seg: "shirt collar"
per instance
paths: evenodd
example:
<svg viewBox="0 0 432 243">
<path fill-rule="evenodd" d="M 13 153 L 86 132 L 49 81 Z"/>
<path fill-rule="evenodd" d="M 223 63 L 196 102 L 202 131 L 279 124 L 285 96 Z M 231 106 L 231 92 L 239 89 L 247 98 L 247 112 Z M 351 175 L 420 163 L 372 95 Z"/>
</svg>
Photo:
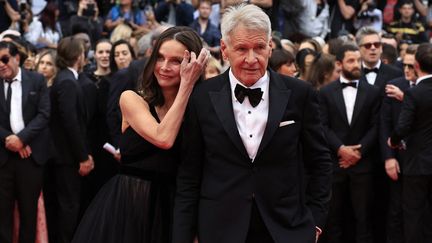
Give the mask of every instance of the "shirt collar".
<svg viewBox="0 0 432 243">
<path fill-rule="evenodd" d="M 67 67 L 73 74 L 76 80 L 78 80 L 78 72 L 74 69 L 70 67 Z"/>
<path fill-rule="evenodd" d="M 371 69 L 375 68 L 379 69 L 381 65 L 381 60 L 378 60 L 377 64 L 373 67 L 370 68 Z M 362 65 L 362 67 L 365 68 L 369 68 L 365 63 L 363 60 Z"/>
<path fill-rule="evenodd" d="M 417 79 L 416 81 L 416 85 L 420 83 L 422 81 L 429 78 L 432 78 L 432 74 L 428 74 L 430 75 L 423 76 Z"/>
<path fill-rule="evenodd" d="M 18 71 L 16 76 L 12 79 L 14 82 L 19 82 L 19 84 L 22 80 L 22 73 L 21 68 L 18 68 Z"/>
<path fill-rule="evenodd" d="M 345 83 L 358 82 L 358 80 L 351 80 L 351 81 L 347 79 L 341 75 L 340 77 L 340 81 L 341 83 Z"/>
<path fill-rule="evenodd" d="M 232 72 L 232 71 L 231 67 L 229 71 L 229 76 L 231 88 L 231 93 L 233 97 L 233 100 L 237 100 L 234 94 L 234 90 L 237 84 L 238 84 L 244 87 L 253 89 L 256 88 L 261 88 L 261 89 L 263 92 L 262 100 L 264 100 L 267 96 L 265 95 L 268 89 L 269 82 L 269 78 L 268 71 L 266 71 L 264 75 L 255 83 L 252 86 L 248 87 L 247 87 L 243 84 L 236 78 Z"/>
</svg>

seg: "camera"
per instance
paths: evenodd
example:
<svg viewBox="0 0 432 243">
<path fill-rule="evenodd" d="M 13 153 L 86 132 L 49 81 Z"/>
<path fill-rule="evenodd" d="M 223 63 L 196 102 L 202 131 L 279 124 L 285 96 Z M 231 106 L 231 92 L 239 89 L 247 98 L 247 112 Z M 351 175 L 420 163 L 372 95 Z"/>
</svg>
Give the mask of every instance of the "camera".
<svg viewBox="0 0 432 243">
<path fill-rule="evenodd" d="M 20 0 L 19 4 L 19 8 L 20 20 L 23 21 L 26 19 L 27 15 L 27 4 L 26 0 Z"/>
<path fill-rule="evenodd" d="M 89 17 L 93 17 L 95 14 L 95 4 L 93 3 L 89 4 L 91 3 L 87 4 L 87 8 L 83 10 L 83 15 Z"/>
</svg>

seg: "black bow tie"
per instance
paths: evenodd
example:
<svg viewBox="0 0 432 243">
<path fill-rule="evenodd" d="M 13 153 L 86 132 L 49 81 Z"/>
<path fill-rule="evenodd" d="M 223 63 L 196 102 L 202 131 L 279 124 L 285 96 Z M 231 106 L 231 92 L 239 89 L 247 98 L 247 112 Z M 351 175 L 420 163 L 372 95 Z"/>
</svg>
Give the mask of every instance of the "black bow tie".
<svg viewBox="0 0 432 243">
<path fill-rule="evenodd" d="M 348 82 L 350 83 L 341 82 L 342 88 L 343 89 L 347 87 L 350 87 L 357 88 L 357 82 Z"/>
<path fill-rule="evenodd" d="M 378 73 L 378 67 L 377 69 L 376 67 L 371 69 L 365 68 L 363 70 L 366 75 L 367 74 L 371 72 Z"/>
<path fill-rule="evenodd" d="M 243 103 L 245 97 L 247 96 L 249 97 L 249 101 L 252 106 L 255 107 L 260 103 L 262 97 L 263 91 L 261 91 L 261 88 L 257 88 L 253 89 L 249 88 L 246 88 L 238 84 L 237 84 L 234 91 L 235 95 L 237 99 L 240 103 Z"/>
</svg>

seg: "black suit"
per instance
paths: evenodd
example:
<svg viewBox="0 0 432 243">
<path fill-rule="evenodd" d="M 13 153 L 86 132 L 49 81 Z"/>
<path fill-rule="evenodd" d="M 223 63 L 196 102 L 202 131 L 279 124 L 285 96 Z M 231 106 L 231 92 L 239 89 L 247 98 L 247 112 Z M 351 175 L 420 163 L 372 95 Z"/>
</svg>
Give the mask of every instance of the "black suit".
<svg viewBox="0 0 432 243">
<path fill-rule="evenodd" d="M 403 173 L 403 155 L 402 151 L 391 149 L 387 144 L 387 140 L 397 124 L 401 108 L 402 102 L 392 97 L 385 96 L 381 106 L 380 127 L 379 132 L 382 160 L 385 161 L 388 159 L 396 159 L 401 167 Z M 404 242 L 403 239 L 402 200 L 402 185 L 400 177 L 397 181 L 389 181 L 389 199 L 387 217 L 387 237 L 386 235 L 387 242 L 398 243 Z M 406 80 L 405 77 L 400 77 L 387 83 L 398 87 L 403 92 L 410 88 L 410 81 Z"/>
<path fill-rule="evenodd" d="M 359 82 L 352 117 L 351 124 L 348 123 L 347 115 L 341 82 L 338 80 L 323 87 L 320 91 L 320 101 L 322 121 L 327 139 L 333 156 L 335 177 L 334 176 L 332 199 L 329 215 L 328 227 L 326 231 L 328 235 L 329 242 L 342 242 L 342 236 L 345 231 L 341 229 L 344 225 L 343 221 L 346 220 L 343 209 L 350 205 L 348 202 L 352 201 L 354 217 L 356 221 L 356 234 L 357 242 L 372 242 L 371 221 L 372 177 L 371 175 L 376 158 L 377 136 L 378 120 L 380 100 L 380 94 L 378 88 L 372 86 L 365 82 Z M 346 169 L 339 168 L 339 159 L 337 154 L 339 149 L 342 145 L 356 145 L 361 143 L 361 159 L 354 165 Z"/>
<path fill-rule="evenodd" d="M 387 64 L 381 63 L 380 67 L 379 67 L 377 75 L 375 81 L 374 86 L 378 86 L 381 92 L 381 95 L 385 96 L 385 87 L 387 83 L 391 80 L 404 76 L 404 73 L 398 68 Z M 361 78 L 360 81 L 364 81 L 367 82 L 367 79 L 364 73 L 363 73 Z"/>
<path fill-rule="evenodd" d="M 72 72 L 67 69 L 63 69 L 57 75 L 51 88 L 50 95 L 52 107 L 50 126 L 56 152 L 56 156 L 54 162 L 49 169 L 52 174 L 48 174 L 50 182 L 47 185 L 46 196 L 48 224 L 51 242 L 69 242 L 72 238 L 77 223 L 77 219 L 80 205 L 80 196 L 81 178 L 78 173 L 79 167 L 79 163 L 88 159 L 88 151 L 86 145 L 86 108 L 82 90 L 80 85 Z M 57 200 L 59 209 L 56 211 L 55 202 Z"/>
<path fill-rule="evenodd" d="M 392 144 L 398 144 L 403 138 L 406 143 L 406 149 L 403 170 L 403 191 L 404 213 L 404 223 L 405 243 L 422 243 L 426 242 L 421 226 L 425 224 L 425 216 L 427 208 L 427 202 L 432 200 L 432 195 L 431 191 L 432 183 L 432 78 L 428 78 L 423 80 L 414 87 L 405 92 L 403 104 L 398 123 L 391 137 Z"/>
<path fill-rule="evenodd" d="M 18 201 L 20 216 L 20 242 L 35 242 L 37 204 L 38 199 L 42 186 L 42 181 L 43 167 L 50 155 L 49 145 L 50 141 L 48 126 L 50 111 L 50 105 L 48 93 L 45 80 L 42 75 L 21 69 L 22 105 L 22 115 L 25 127 L 21 131 L 16 134 L 24 144 L 30 146 L 32 153 L 30 158 L 22 159 L 18 153 L 12 152 L 5 147 L 5 138 L 13 133 L 10 127 L 9 116 L 6 106 L 3 81 L 1 81 L 0 96 L 0 208 L 0 242 L 12 242 L 12 217 L 15 199 Z"/>
<path fill-rule="evenodd" d="M 147 59 L 140 59 L 132 62 L 128 68 L 122 69 L 111 75 L 109 79 L 109 94 L 107 102 L 107 124 L 109 128 L 112 142 L 115 147 L 118 147 L 118 143 L 121 133 L 121 113 L 119 105 L 119 99 L 122 92 L 126 90 L 136 90 L 138 84 L 142 74 L 146 60 Z"/>
<path fill-rule="evenodd" d="M 184 135 L 184 157 L 178 173 L 178 191 L 174 210 L 173 243 L 190 243 L 197 233 L 200 243 L 241 243 L 246 241 L 250 222 L 255 223 L 253 217 L 259 215 L 274 242 L 288 242 L 311 243 L 315 241 L 315 226 L 322 227 L 325 222 L 330 189 L 331 163 L 328 148 L 322 132 L 318 115 L 318 103 L 316 94 L 312 87 L 301 81 L 280 75 L 270 70 L 268 121 L 255 159 L 252 164 L 240 137 L 233 112 L 232 95 L 228 72 L 201 83 L 196 88 L 191 98 L 185 118 Z M 306 163 L 311 170 L 308 190 L 305 196 L 304 169 Z M 281 122 L 291 120 L 296 122 L 290 125 L 279 127 Z"/>
</svg>

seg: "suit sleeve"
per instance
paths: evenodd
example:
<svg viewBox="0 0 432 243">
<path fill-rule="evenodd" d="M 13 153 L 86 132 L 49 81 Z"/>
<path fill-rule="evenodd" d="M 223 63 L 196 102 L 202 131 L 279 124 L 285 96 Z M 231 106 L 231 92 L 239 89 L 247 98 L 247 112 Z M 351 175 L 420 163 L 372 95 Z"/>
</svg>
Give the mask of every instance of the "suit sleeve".
<svg viewBox="0 0 432 243">
<path fill-rule="evenodd" d="M 360 149 L 362 156 L 367 156 L 372 149 L 376 146 L 377 146 L 378 136 L 378 130 L 380 111 L 380 104 L 381 106 L 380 97 L 381 99 L 380 93 L 378 89 L 375 89 L 376 93 L 374 101 L 372 103 L 372 107 L 369 108 L 371 113 L 371 114 L 368 126 L 369 128 L 367 132 L 362 138 L 359 143 L 363 146 Z"/>
<path fill-rule="evenodd" d="M 318 100 L 317 93 L 310 88 L 308 92 L 307 99 L 305 103 L 302 136 L 302 142 L 304 153 L 305 162 L 310 174 L 310 178 L 307 189 L 306 194 L 308 200 L 306 205 L 311 209 L 316 225 L 322 229 L 325 225 L 329 202 L 330 202 L 331 194 L 332 162 L 329 149 L 328 144 L 324 135 L 322 126 L 320 120 Z"/>
<path fill-rule="evenodd" d="M 380 118 L 379 140 L 382 158 L 383 160 L 384 161 L 391 158 L 395 158 L 395 153 L 387 144 L 387 140 L 393 130 L 394 126 L 393 121 L 393 117 L 391 104 L 393 98 L 392 98 L 385 96 L 381 105 Z"/>
<path fill-rule="evenodd" d="M 36 83 L 37 90 L 38 92 L 39 98 L 37 106 L 37 113 L 35 117 L 26 125 L 24 129 L 20 131 L 17 135 L 22 141 L 25 144 L 29 144 L 33 139 L 37 137 L 39 133 L 48 127 L 49 120 L 50 116 L 50 106 L 49 93 L 45 81 L 43 77 L 38 75 L 30 76 L 35 79 L 31 81 Z"/>
<path fill-rule="evenodd" d="M 391 136 L 391 142 L 394 146 L 395 145 L 399 144 L 403 138 L 407 136 L 410 132 L 415 118 L 416 108 L 415 100 L 411 91 L 413 91 L 410 89 L 408 90 L 407 90 L 404 96 L 404 100 L 402 105 L 401 114 L 400 112 L 398 123 L 396 127 Z"/>
<path fill-rule="evenodd" d="M 325 91 L 321 91 L 319 94 L 320 100 L 319 99 L 320 105 L 320 113 L 323 130 L 330 148 L 336 155 L 340 146 L 344 145 L 343 143 L 329 126 L 330 122 L 329 121 L 329 117 L 331 116 L 329 108 L 331 107 L 328 103 Z"/>
<path fill-rule="evenodd" d="M 192 243 L 197 231 L 197 225 L 198 205 L 202 173 L 202 164 L 204 156 L 203 152 L 204 150 L 204 142 L 201 134 L 201 130 L 195 108 L 193 102 L 190 102 L 185 115 L 184 127 L 183 128 L 184 133 L 182 145 L 182 162 L 179 168 L 177 179 L 177 192 L 174 211 L 173 238 L 175 243 Z"/>
<path fill-rule="evenodd" d="M 88 153 L 85 144 L 86 139 L 84 132 L 86 131 L 81 131 L 79 124 L 78 112 L 76 107 L 78 96 L 78 86 L 74 84 L 74 81 L 70 80 L 62 80 L 59 84 L 58 91 L 59 93 L 57 102 L 59 107 L 61 121 L 64 127 L 70 142 L 71 150 L 73 153 L 74 159 L 78 162 L 84 161 L 88 159 Z"/>
</svg>

